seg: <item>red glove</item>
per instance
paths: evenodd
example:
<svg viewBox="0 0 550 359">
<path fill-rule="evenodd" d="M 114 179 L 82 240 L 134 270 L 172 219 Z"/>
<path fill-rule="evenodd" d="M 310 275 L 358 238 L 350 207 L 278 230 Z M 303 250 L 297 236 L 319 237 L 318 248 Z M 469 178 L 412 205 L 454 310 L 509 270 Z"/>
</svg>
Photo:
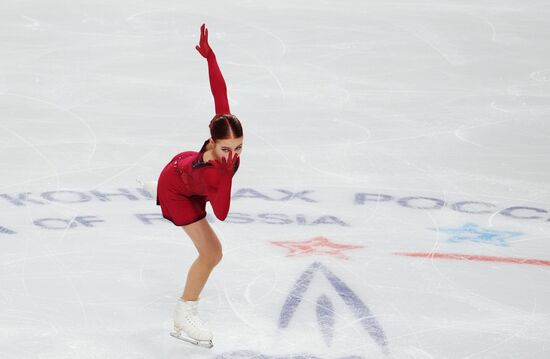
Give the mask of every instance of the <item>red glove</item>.
<svg viewBox="0 0 550 359">
<path fill-rule="evenodd" d="M 230 151 L 228 158 L 222 158 L 221 161 L 213 160 L 207 161 L 212 164 L 212 168 L 205 168 L 204 176 L 208 198 L 210 200 L 214 213 L 219 220 L 224 221 L 229 211 L 230 205 L 231 190 L 233 171 L 235 163 L 239 156 L 235 153 L 233 157 L 233 151 Z"/>
<path fill-rule="evenodd" d="M 205 24 L 202 24 L 201 29 L 201 34 L 200 38 L 199 45 L 196 46 L 197 51 L 204 57 L 207 58 L 213 53 L 208 43 L 208 29 L 205 29 Z"/>
<path fill-rule="evenodd" d="M 222 175 L 228 175 L 232 176 L 235 163 L 239 157 L 238 153 L 234 153 L 231 150 L 227 158 L 223 157 L 222 157 L 221 161 L 213 160 L 207 161 L 213 165 L 213 167 L 219 169 L 222 173 Z"/>
<path fill-rule="evenodd" d="M 202 24 L 201 29 L 201 34 L 199 43 L 196 47 L 197 51 L 208 60 L 208 64 L 210 85 L 215 104 L 215 114 L 230 114 L 230 110 L 227 95 L 227 90 L 225 81 L 217 63 L 215 55 L 208 43 L 208 29 L 205 28 L 205 24 Z"/>
</svg>

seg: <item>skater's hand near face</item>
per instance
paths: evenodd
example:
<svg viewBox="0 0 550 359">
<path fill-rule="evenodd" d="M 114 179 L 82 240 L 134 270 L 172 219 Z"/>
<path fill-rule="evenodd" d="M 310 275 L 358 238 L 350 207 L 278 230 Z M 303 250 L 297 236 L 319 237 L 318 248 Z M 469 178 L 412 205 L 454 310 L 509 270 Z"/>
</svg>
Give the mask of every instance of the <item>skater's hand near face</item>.
<svg viewBox="0 0 550 359">
<path fill-rule="evenodd" d="M 213 165 L 211 166 L 204 167 L 208 169 L 202 172 L 208 200 L 210 201 L 215 214 L 218 219 L 222 221 L 227 217 L 230 206 L 232 181 L 232 177 L 234 173 L 233 167 L 239 155 L 230 151 L 229 155 L 227 159 L 223 156 L 220 161 L 213 160 L 207 161 Z"/>
<path fill-rule="evenodd" d="M 233 152 L 234 151 L 230 151 L 228 158 L 222 157 L 221 161 L 213 160 L 208 161 L 212 164 L 214 168 L 217 168 L 221 170 L 223 174 L 228 174 L 232 176 L 235 163 L 239 156 L 238 154 Z"/>
<path fill-rule="evenodd" d="M 199 45 L 196 46 L 197 51 L 205 58 L 207 58 L 213 53 L 208 43 L 208 29 L 205 28 L 205 24 L 202 24 L 201 29 L 201 34 L 200 38 Z"/>
</svg>

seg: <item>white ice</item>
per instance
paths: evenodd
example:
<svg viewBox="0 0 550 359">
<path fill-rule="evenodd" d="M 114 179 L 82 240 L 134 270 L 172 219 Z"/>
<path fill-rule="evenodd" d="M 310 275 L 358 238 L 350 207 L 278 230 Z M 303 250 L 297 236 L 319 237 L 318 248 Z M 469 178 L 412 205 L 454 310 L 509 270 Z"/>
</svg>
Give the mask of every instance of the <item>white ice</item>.
<svg viewBox="0 0 550 359">
<path fill-rule="evenodd" d="M 41 358 L 201 358 L 224 359 L 518 358 L 543 359 L 550 357 L 550 7 L 549 1 L 219 1 L 103 1 L 4 0 L 0 5 L 0 353 L 2 359 Z M 208 26 L 210 40 L 227 83 L 231 111 L 241 119 L 245 136 L 240 168 L 234 178 L 230 214 L 224 222 L 217 220 L 208 204 L 208 219 L 223 244 L 224 256 L 202 292 L 201 314 L 214 333 L 213 349 L 194 348 L 169 336 L 176 298 L 181 295 L 188 269 L 198 253 L 184 231 L 159 217 L 160 209 L 135 180 L 154 180 L 174 153 L 198 149 L 209 136 L 208 124 L 214 112 L 206 62 L 195 49 L 203 21 Z M 292 252 L 287 246 L 313 240 L 358 247 L 329 253 L 327 245 Z"/>
</svg>

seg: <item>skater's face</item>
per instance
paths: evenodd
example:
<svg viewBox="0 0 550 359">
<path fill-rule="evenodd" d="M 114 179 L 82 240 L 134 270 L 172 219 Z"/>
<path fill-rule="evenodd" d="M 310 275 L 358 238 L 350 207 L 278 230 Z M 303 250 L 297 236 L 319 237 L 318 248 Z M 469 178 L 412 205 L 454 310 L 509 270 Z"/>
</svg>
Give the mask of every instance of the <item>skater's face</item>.
<svg viewBox="0 0 550 359">
<path fill-rule="evenodd" d="M 218 140 L 214 142 L 215 146 L 213 151 L 215 158 L 221 161 L 222 157 L 227 159 L 230 151 L 234 154 L 232 155 L 238 154 L 240 158 L 243 144 L 243 137 L 238 138 L 226 139 Z"/>
</svg>

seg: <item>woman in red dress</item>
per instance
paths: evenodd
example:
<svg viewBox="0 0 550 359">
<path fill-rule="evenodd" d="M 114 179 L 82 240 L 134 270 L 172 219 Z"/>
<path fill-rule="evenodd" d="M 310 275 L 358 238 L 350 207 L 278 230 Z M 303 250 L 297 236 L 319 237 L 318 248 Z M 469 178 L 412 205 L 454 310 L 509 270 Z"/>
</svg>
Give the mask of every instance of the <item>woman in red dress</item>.
<svg viewBox="0 0 550 359">
<path fill-rule="evenodd" d="M 215 55 L 208 43 L 208 30 L 202 24 L 200 42 L 196 49 L 208 61 L 209 81 L 214 98 L 216 115 L 212 119 L 209 126 L 211 137 L 205 141 L 199 152 L 191 151 L 182 152 L 174 156 L 163 169 L 159 177 L 157 187 L 157 203 L 161 208 L 163 217 L 182 228 L 191 239 L 198 251 L 198 257 L 192 264 L 189 270 L 183 294 L 178 300 L 174 314 L 174 331 L 170 335 L 197 345 L 212 347 L 212 333 L 198 315 L 199 296 L 212 270 L 220 261 L 222 257 L 221 243 L 206 219 L 206 202 L 210 200 L 215 216 L 222 221 L 226 219 L 230 205 L 232 178 L 239 166 L 243 139 L 243 131 L 239 120 L 231 114 L 227 98 L 227 88 L 217 63 Z"/>
</svg>

